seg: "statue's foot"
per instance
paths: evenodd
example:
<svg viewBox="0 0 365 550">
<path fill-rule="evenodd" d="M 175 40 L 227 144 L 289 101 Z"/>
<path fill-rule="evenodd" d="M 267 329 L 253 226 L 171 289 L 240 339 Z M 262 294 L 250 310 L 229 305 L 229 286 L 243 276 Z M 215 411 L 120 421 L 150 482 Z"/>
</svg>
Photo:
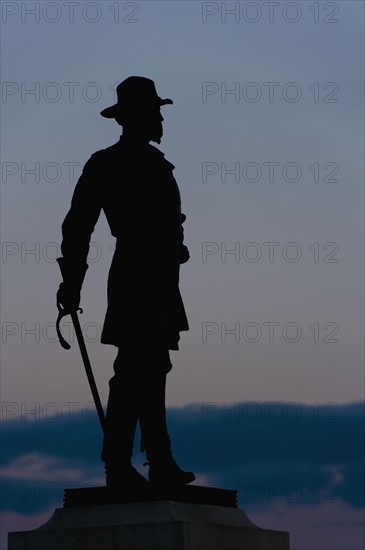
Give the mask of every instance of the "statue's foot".
<svg viewBox="0 0 365 550">
<path fill-rule="evenodd" d="M 186 472 L 179 467 L 174 459 L 171 458 L 166 461 L 146 463 L 149 464 L 149 480 L 152 485 L 160 485 L 170 487 L 183 486 L 188 484 L 195 480 L 195 475 L 191 472 Z"/>
<path fill-rule="evenodd" d="M 114 466 L 116 465 L 111 466 L 106 463 L 105 471 L 106 469 L 106 484 L 108 488 L 121 490 L 130 493 L 149 490 L 149 483 L 146 478 L 137 471 L 131 464 L 126 466 L 121 467 L 120 465 Z"/>
</svg>

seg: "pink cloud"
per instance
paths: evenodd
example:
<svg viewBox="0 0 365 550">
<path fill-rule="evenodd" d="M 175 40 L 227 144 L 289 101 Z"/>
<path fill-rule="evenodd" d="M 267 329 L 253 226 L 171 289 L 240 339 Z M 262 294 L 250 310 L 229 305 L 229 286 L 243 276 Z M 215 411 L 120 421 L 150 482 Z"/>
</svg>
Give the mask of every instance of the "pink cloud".
<svg viewBox="0 0 365 550">
<path fill-rule="evenodd" d="M 364 550 L 364 510 L 354 508 L 340 500 L 336 501 L 324 503 L 316 506 L 297 506 L 285 503 L 276 505 L 264 511 L 248 513 L 249 518 L 261 528 L 290 531 L 291 550 Z"/>
<path fill-rule="evenodd" d="M 49 509 L 38 514 L 32 515 L 25 515 L 12 512 L 2 512 L 0 515 L 0 548 L 3 550 L 7 550 L 8 546 L 8 533 L 14 531 L 23 531 L 36 529 L 48 521 L 54 512 L 54 508 L 50 507 Z"/>
<path fill-rule="evenodd" d="M 49 481 L 62 479 L 66 482 L 80 480 L 83 476 L 83 469 L 69 466 L 69 461 L 60 459 L 53 456 L 46 456 L 35 452 L 21 455 L 10 462 L 1 469 L 1 474 L 3 478 L 12 478 Z"/>
</svg>

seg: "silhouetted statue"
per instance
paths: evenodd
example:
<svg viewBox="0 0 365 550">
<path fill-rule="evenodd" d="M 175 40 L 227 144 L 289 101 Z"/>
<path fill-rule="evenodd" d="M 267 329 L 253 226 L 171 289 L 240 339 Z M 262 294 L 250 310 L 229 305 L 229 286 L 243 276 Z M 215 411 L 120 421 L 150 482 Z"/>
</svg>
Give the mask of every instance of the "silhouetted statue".
<svg viewBox="0 0 365 550">
<path fill-rule="evenodd" d="M 146 450 L 150 482 L 168 485 L 183 485 L 195 480 L 194 474 L 180 469 L 173 458 L 166 424 L 165 403 L 166 375 L 172 367 L 168 350 L 178 350 L 179 332 L 189 330 L 188 323 L 179 289 L 179 265 L 189 259 L 189 251 L 183 243 L 183 221 L 179 189 L 173 175 L 174 166 L 164 158 L 164 154 L 149 144 L 150 140 L 160 144 L 163 133 L 160 106 L 174 102 L 158 97 L 153 80 L 134 76 L 126 79 L 117 88 L 118 103 L 102 111 L 102 116 L 116 120 L 124 129 L 118 143 L 93 154 L 86 164 L 76 186 L 69 211 L 62 225 L 61 261 L 64 281 L 60 286 L 57 297 L 65 311 L 74 311 L 79 307 L 81 289 L 87 268 L 87 258 L 91 236 L 102 208 L 106 216 L 112 234 L 117 240 L 108 280 L 108 306 L 100 342 L 117 346 L 118 354 L 114 364 L 114 374 L 109 383 L 110 389 L 101 459 L 105 462 L 107 486 L 137 489 L 148 485 L 148 481 L 132 467 L 131 461 L 136 424 L 139 419 L 142 434 L 141 449 Z"/>
</svg>

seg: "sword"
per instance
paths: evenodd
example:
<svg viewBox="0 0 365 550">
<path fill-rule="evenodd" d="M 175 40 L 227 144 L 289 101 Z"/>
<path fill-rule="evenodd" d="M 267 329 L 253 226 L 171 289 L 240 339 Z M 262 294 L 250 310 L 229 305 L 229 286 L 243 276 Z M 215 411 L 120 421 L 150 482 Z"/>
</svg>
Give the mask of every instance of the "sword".
<svg viewBox="0 0 365 550">
<path fill-rule="evenodd" d="M 106 419 L 96 384 L 92 370 L 84 339 L 81 328 L 77 312 L 78 310 L 82 315 L 83 311 L 82 308 L 66 313 L 59 302 L 57 300 L 57 307 L 59 312 L 56 324 L 56 329 L 60 344 L 63 348 L 67 350 L 71 348 L 70 344 L 63 338 L 59 327 L 61 319 L 66 315 L 70 313 L 78 342 L 85 369 L 88 380 L 102 429 L 105 434 Z"/>
</svg>

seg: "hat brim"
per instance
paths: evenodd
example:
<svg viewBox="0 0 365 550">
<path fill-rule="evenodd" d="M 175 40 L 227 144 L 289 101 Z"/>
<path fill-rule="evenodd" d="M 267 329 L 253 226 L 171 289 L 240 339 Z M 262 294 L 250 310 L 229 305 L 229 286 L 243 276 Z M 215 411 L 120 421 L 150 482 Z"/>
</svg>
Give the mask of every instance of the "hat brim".
<svg viewBox="0 0 365 550">
<path fill-rule="evenodd" d="M 118 103 L 114 105 L 107 108 L 100 112 L 101 116 L 105 117 L 106 118 L 114 118 L 120 114 L 121 114 L 122 110 L 122 106 Z M 173 104 L 172 100 L 168 98 L 162 99 L 163 98 L 158 98 L 157 103 L 160 107 L 161 106 L 169 104 Z"/>
</svg>

